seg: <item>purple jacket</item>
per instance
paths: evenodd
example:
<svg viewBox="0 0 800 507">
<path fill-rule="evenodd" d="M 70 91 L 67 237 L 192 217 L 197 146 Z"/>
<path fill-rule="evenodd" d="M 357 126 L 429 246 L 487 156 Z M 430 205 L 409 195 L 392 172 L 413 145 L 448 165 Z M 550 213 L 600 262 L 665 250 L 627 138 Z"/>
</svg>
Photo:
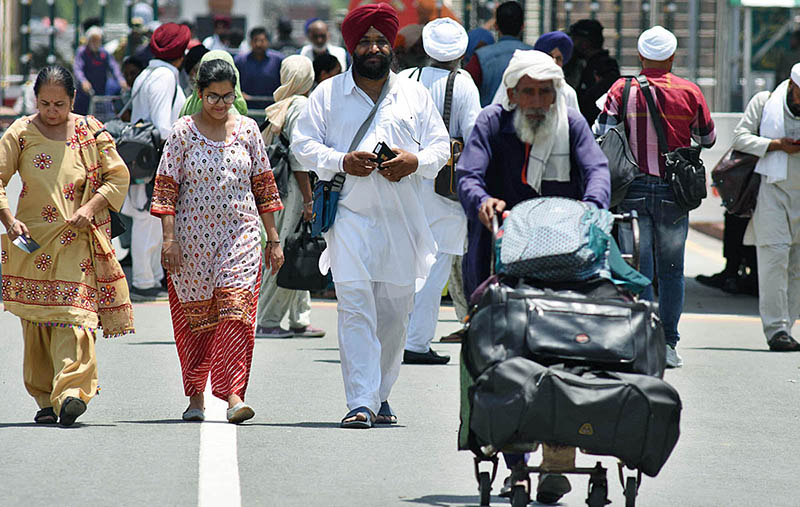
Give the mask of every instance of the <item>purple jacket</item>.
<svg viewBox="0 0 800 507">
<path fill-rule="evenodd" d="M 508 210 L 520 202 L 540 196 L 561 196 L 594 203 L 601 208 L 608 208 L 610 196 L 610 176 L 607 159 L 596 142 L 587 122 L 577 110 L 568 109 L 570 143 L 571 175 L 569 182 L 542 181 L 541 195 L 528 185 L 522 182 L 521 173 L 524 162 L 525 147 L 516 134 L 513 124 L 513 112 L 505 111 L 501 105 L 490 105 L 481 112 L 457 165 L 458 189 L 459 198 L 468 218 L 468 249 L 463 260 L 463 270 L 465 290 L 468 297 L 480 283 L 490 275 L 491 234 L 477 218 L 480 205 L 489 197 L 505 200 Z"/>
</svg>

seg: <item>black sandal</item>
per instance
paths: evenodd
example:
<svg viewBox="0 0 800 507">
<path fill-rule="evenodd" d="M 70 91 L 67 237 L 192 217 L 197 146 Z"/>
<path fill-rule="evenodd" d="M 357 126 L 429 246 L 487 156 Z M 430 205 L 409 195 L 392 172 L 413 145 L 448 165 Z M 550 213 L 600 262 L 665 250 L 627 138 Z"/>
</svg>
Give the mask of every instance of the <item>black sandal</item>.
<svg viewBox="0 0 800 507">
<path fill-rule="evenodd" d="M 64 402 L 61 408 L 59 420 L 59 425 L 67 427 L 73 425 L 77 418 L 85 412 L 87 407 L 86 403 L 81 399 L 73 397 L 67 397 Z"/>
<path fill-rule="evenodd" d="M 34 418 L 34 422 L 38 424 L 48 425 L 57 424 L 57 417 L 52 407 L 47 407 L 42 409 L 37 412 Z"/>
</svg>

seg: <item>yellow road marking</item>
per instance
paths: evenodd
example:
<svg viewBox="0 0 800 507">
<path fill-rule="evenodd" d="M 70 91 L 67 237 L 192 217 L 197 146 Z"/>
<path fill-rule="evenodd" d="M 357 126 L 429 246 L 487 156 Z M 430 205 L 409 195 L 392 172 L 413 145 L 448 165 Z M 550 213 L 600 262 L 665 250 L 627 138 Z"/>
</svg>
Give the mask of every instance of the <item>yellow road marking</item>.
<svg viewBox="0 0 800 507">
<path fill-rule="evenodd" d="M 724 262 L 724 258 L 722 257 L 721 253 L 707 248 L 701 245 L 690 240 L 686 240 L 686 248 L 707 258 L 720 262 Z"/>
</svg>

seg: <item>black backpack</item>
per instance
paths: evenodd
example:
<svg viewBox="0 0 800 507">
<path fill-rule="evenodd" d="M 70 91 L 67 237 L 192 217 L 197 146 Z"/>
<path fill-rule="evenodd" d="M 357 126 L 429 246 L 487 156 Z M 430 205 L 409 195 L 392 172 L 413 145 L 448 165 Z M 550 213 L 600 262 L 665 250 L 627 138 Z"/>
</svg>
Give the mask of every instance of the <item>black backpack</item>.
<svg viewBox="0 0 800 507">
<path fill-rule="evenodd" d="M 163 149 L 164 142 L 158 130 L 152 122 L 141 120 L 126 122 L 119 117 L 131 106 L 134 99 L 142 89 L 144 83 L 129 100 L 115 118 L 105 123 L 105 128 L 113 138 L 118 152 L 129 170 L 131 184 L 138 184 L 147 183 L 153 180 L 157 170 Z M 177 84 L 176 82 L 172 103 L 173 108 L 177 95 Z"/>
</svg>

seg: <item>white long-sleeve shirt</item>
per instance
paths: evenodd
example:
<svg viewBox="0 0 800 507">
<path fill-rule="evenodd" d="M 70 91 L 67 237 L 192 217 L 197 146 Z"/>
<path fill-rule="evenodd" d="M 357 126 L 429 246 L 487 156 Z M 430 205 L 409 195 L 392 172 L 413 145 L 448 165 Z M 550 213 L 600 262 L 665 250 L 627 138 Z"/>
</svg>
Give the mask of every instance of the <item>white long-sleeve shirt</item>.
<svg viewBox="0 0 800 507">
<path fill-rule="evenodd" d="M 137 78 L 132 88 L 131 92 L 133 99 L 131 110 L 131 121 L 150 120 L 158 130 L 163 140 L 167 139 L 173 124 L 179 117 L 179 113 L 186 99 L 185 95 L 179 84 L 179 73 L 177 68 L 167 62 L 157 59 L 152 59 L 148 66 Z"/>
<path fill-rule="evenodd" d="M 320 260 L 320 268 L 325 273 L 330 266 L 335 282 L 370 281 L 406 285 L 416 284 L 417 289 L 421 288 L 434 261 L 437 247 L 426 217 L 421 197 L 421 184 L 424 179 L 433 179 L 449 157 L 449 136 L 429 93 L 422 85 L 406 79 L 396 78 L 394 86 L 380 105 L 368 131 L 355 150 L 371 152 L 379 142 L 414 153 L 418 159 L 418 171 L 397 182 L 390 182 L 376 171 L 365 177 L 347 175 L 340 197 L 334 224 L 325 236 L 327 247 Z M 291 149 L 299 162 L 317 173 L 321 180 L 329 180 L 343 170 L 343 159 L 357 131 L 375 103 L 355 83 L 351 70 L 321 83 L 309 97 L 308 106 L 298 119 L 293 133 Z"/>
<path fill-rule="evenodd" d="M 467 218 L 460 203 L 437 194 L 434 189 L 434 181 L 423 181 L 422 188 L 423 205 L 440 252 L 455 255 L 463 255 L 467 230 Z M 479 92 L 470 75 L 466 71 L 460 70 L 454 81 L 450 120 L 450 137 L 462 137 L 465 143 L 473 128 L 477 117 L 481 110 Z M 441 115 L 444 110 L 446 87 L 450 71 L 432 67 L 425 67 L 421 71 L 417 68 L 412 68 L 401 71 L 398 75 L 421 83 L 430 92 L 437 109 Z"/>
</svg>

